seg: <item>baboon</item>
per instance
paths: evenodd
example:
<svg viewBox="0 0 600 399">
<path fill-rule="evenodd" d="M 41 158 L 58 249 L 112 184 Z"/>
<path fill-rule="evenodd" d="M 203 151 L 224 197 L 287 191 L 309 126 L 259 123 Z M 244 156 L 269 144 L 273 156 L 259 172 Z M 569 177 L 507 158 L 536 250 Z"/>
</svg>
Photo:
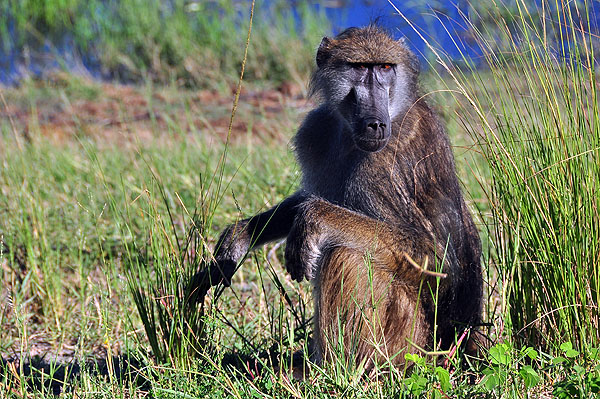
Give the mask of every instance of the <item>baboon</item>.
<svg viewBox="0 0 600 399">
<path fill-rule="evenodd" d="M 296 155 L 302 171 L 302 181 L 300 190 L 268 211 L 230 225 L 219 237 L 212 267 L 196 275 L 196 287 L 204 279 L 228 285 L 240 261 L 250 249 L 286 236 L 285 267 L 295 281 L 311 280 L 315 290 L 315 326 L 312 358 L 318 362 L 328 361 L 340 353 L 355 362 L 370 365 L 387 361 L 396 366 L 404 363 L 404 352 L 437 347 L 446 350 L 455 343 L 455 337 L 468 328 L 475 328 L 481 322 L 482 278 L 480 266 L 481 245 L 475 225 L 462 197 L 447 134 L 438 117 L 420 96 L 418 88 L 418 61 L 402 40 L 397 41 L 376 25 L 363 28 L 349 28 L 333 38 L 323 38 L 316 55 L 317 68 L 310 81 L 310 94 L 321 104 L 306 116 L 293 141 Z M 341 342 L 342 352 L 334 350 Z"/>
</svg>

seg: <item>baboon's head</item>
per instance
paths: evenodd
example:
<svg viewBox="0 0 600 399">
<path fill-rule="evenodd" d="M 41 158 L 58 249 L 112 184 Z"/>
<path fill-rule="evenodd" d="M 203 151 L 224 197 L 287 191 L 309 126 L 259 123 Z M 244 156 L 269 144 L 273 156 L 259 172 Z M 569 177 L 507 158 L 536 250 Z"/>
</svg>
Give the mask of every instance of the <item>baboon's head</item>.
<svg viewBox="0 0 600 399">
<path fill-rule="evenodd" d="M 323 38 L 316 55 L 317 68 L 311 81 L 311 94 L 316 95 L 340 112 L 343 118 L 348 124 L 354 142 L 361 151 L 374 152 L 381 150 L 387 143 L 391 134 L 391 121 L 407 109 L 415 98 L 418 63 L 415 56 L 406 46 L 402 40 L 396 41 L 376 25 L 363 28 L 349 28 L 334 38 Z"/>
</svg>

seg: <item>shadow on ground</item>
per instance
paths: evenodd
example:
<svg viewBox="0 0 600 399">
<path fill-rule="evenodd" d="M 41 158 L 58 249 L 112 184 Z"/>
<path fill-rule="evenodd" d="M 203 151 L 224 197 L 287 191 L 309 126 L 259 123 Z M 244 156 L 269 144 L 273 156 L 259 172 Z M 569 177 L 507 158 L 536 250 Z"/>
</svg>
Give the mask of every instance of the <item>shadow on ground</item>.
<svg viewBox="0 0 600 399">
<path fill-rule="evenodd" d="M 84 375 L 100 378 L 110 378 L 120 386 L 134 388 L 140 391 L 148 392 L 151 398 L 152 382 L 156 372 L 147 364 L 131 356 L 121 355 L 110 358 L 96 358 L 88 360 L 80 360 L 63 357 L 51 359 L 47 356 L 34 356 L 21 359 L 17 357 L 6 359 L 0 357 L 0 389 L 19 395 L 25 390 L 31 392 L 42 392 L 52 394 L 57 396 L 63 393 L 73 392 L 79 381 Z M 276 368 L 294 366 L 290 368 L 294 378 L 302 378 L 304 368 L 307 364 L 302 352 L 296 352 L 290 356 L 283 355 L 273 348 L 262 352 L 256 356 L 235 352 L 226 353 L 223 357 L 221 364 L 223 369 L 235 370 L 238 375 L 242 375 L 251 380 L 260 377 L 266 365 Z M 282 358 L 284 364 L 278 365 Z"/>
<path fill-rule="evenodd" d="M 63 358 L 55 359 L 49 359 L 45 356 L 37 356 L 21 359 L 0 359 L 0 367 L 5 377 L 5 384 L 4 389 L 14 393 L 20 394 L 23 387 L 30 391 L 40 391 L 58 395 L 62 392 L 70 392 L 79 380 L 83 374 L 101 377 L 106 377 L 110 376 L 114 378 L 125 386 L 134 386 L 142 390 L 150 391 L 151 386 L 145 366 L 138 360 L 128 356 L 120 355 L 102 359 L 95 359 L 84 361 Z"/>
</svg>

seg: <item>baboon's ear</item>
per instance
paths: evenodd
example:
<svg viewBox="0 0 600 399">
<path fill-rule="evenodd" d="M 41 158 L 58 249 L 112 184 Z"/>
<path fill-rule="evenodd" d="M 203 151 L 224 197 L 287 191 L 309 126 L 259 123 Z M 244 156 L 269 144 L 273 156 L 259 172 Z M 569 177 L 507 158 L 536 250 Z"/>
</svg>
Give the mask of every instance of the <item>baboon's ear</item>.
<svg viewBox="0 0 600 399">
<path fill-rule="evenodd" d="M 410 49 L 404 36 L 397 40 L 397 41 L 401 46 L 405 48 L 408 53 L 408 55 L 406 58 L 408 67 L 416 74 L 419 74 L 420 70 L 420 64 L 419 60 L 416 56 Z"/>
<path fill-rule="evenodd" d="M 320 68 L 325 64 L 329 56 L 329 48 L 331 41 L 331 39 L 327 37 L 324 37 L 321 42 L 317 52 L 316 59 L 317 66 Z"/>
<path fill-rule="evenodd" d="M 417 75 L 420 73 L 420 62 L 418 58 L 414 55 L 412 55 L 409 59 L 409 65 L 413 72 Z"/>
</svg>

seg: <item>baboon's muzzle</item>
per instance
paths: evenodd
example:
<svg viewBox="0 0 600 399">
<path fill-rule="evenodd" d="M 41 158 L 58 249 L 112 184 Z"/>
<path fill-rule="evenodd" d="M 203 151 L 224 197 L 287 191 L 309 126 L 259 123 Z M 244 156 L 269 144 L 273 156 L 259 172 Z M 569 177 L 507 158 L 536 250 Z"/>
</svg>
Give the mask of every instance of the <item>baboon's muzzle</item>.
<svg viewBox="0 0 600 399">
<path fill-rule="evenodd" d="M 376 152 L 384 148 L 388 141 L 390 136 L 390 123 L 389 118 L 369 117 L 362 119 L 361 127 L 361 131 L 356 134 L 354 138 L 356 144 L 361 150 L 369 152 Z"/>
<path fill-rule="evenodd" d="M 384 148 L 388 141 L 391 133 L 391 123 L 388 110 L 388 103 L 389 99 L 387 90 L 373 85 L 368 85 L 367 90 L 361 90 L 362 98 L 358 94 L 355 89 L 350 92 L 355 104 L 353 141 L 360 150 L 368 152 L 377 152 Z"/>
</svg>

